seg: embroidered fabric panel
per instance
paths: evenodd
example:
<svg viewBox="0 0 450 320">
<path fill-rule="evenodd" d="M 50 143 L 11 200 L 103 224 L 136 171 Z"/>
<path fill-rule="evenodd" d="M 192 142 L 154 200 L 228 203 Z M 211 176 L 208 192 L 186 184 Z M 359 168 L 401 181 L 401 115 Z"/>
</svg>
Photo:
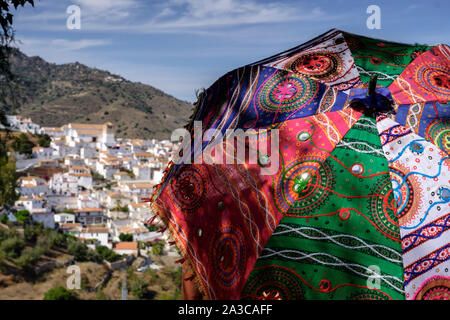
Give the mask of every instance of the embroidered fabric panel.
<svg viewBox="0 0 450 320">
<path fill-rule="evenodd" d="M 285 171 L 280 169 L 276 175 L 260 175 L 261 165 L 248 163 L 244 165 L 223 164 L 219 165 L 194 164 L 181 166 L 168 185 L 162 192 L 153 206 L 168 226 L 173 237 L 189 261 L 197 276 L 203 293 L 211 299 L 238 299 L 247 278 L 263 247 L 282 217 L 282 209 L 289 205 L 290 195 L 281 190 L 277 182 L 284 179 Z M 336 144 L 359 118 L 361 114 L 351 109 L 286 121 L 279 128 L 280 151 L 279 168 L 284 168 L 287 164 L 312 173 L 318 170 L 320 164 L 334 148 Z M 255 148 L 259 144 L 259 135 L 249 142 L 248 148 Z M 290 174 L 300 173 L 295 169 L 291 169 Z"/>
<path fill-rule="evenodd" d="M 346 90 L 352 88 L 359 80 L 359 74 L 355 66 L 354 60 L 343 36 L 342 33 L 336 33 L 335 35 L 309 48 L 292 53 L 287 56 L 282 56 L 278 59 L 266 64 L 266 66 L 272 67 L 303 75 L 339 90 Z"/>
<path fill-rule="evenodd" d="M 450 102 L 450 67 L 448 62 L 450 55 L 450 48 L 445 45 L 439 45 L 423 53 L 418 55 L 416 59 L 409 65 L 405 69 L 400 75 L 389 87 L 395 100 L 399 105 L 412 104 L 423 104 L 424 102 L 437 101 L 444 103 Z"/>
<path fill-rule="evenodd" d="M 430 299 L 449 298 L 449 285 L 448 270 L 450 266 L 450 157 L 437 147 L 391 119 L 384 119 L 377 123 L 379 129 L 384 152 L 388 160 L 394 195 L 396 201 L 402 241 L 404 272 L 404 280 L 407 299 Z"/>
<path fill-rule="evenodd" d="M 268 241 L 251 274 L 241 295 L 243 299 L 404 299 L 402 258 L 401 253 L 400 234 L 388 164 L 383 153 L 375 119 L 363 115 L 358 122 L 351 128 L 323 163 L 306 188 L 296 194 L 280 223 Z M 284 188 L 291 188 L 293 195 L 295 190 L 291 181 L 295 179 L 295 175 L 291 175 L 280 181 Z M 377 285 L 371 282 L 370 275 L 376 272 L 380 275 Z M 290 168 L 286 168 L 282 171 L 289 172 Z"/>
<path fill-rule="evenodd" d="M 418 45 L 416 46 L 390 42 L 382 40 L 373 39 L 344 32 L 344 36 L 352 53 L 356 65 L 359 72 L 361 81 L 366 84 L 372 75 L 378 75 L 378 84 L 385 87 L 389 86 L 417 56 L 419 54 L 431 48 L 430 47 Z"/>
</svg>

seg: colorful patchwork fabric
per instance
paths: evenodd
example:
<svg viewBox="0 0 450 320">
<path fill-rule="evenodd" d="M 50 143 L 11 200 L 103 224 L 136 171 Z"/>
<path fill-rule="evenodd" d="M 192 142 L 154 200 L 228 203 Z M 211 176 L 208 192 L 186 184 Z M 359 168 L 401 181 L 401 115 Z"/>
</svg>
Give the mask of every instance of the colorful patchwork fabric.
<svg viewBox="0 0 450 320">
<path fill-rule="evenodd" d="M 423 52 L 431 48 L 431 47 L 419 45 L 415 46 L 391 42 L 359 36 L 348 33 L 344 33 L 345 38 L 351 51 L 356 65 L 359 72 L 361 81 L 366 84 L 372 75 L 378 75 L 378 84 L 386 87 L 390 85 L 418 55 Z"/>
<path fill-rule="evenodd" d="M 377 128 L 374 119 L 363 116 L 348 132 L 327 158 L 306 188 L 299 192 L 292 205 L 283 211 L 285 215 L 267 243 L 250 275 L 241 297 L 255 299 L 404 299 L 402 258 L 398 222 L 388 165 L 383 153 Z M 291 189 L 290 193 L 295 194 L 291 181 L 296 177 L 291 175 L 280 181 L 282 189 Z M 377 276 L 377 286 L 370 282 Z"/>
<path fill-rule="evenodd" d="M 402 243 L 406 298 L 410 299 L 415 297 L 426 298 L 450 297 L 449 287 L 448 270 L 450 266 L 450 250 L 449 246 L 450 234 L 450 157 L 437 147 L 391 119 L 384 119 L 378 123 L 378 128 L 381 133 L 383 149 L 388 160 L 394 194 L 397 205 L 397 216 L 399 220 Z"/>
<path fill-rule="evenodd" d="M 184 139 L 178 156 L 194 160 L 203 159 L 203 164 L 171 163 L 152 197 L 152 208 L 163 221 L 193 272 L 197 286 L 207 299 L 449 299 L 450 207 L 450 49 L 443 45 L 433 47 L 389 42 L 332 30 L 315 39 L 279 54 L 234 70 L 224 75 L 200 95 L 187 129 L 193 139 Z M 240 144 L 248 157 L 241 159 L 228 147 L 236 147 L 240 142 L 226 139 L 239 130 L 246 134 Z M 368 81 L 378 75 L 377 83 Z"/>
</svg>

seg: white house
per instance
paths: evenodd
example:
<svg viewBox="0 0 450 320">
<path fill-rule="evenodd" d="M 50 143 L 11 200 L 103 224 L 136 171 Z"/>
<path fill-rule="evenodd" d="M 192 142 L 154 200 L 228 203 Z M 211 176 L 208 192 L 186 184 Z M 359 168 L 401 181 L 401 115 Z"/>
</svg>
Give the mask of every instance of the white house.
<svg viewBox="0 0 450 320">
<path fill-rule="evenodd" d="M 55 228 L 55 224 L 54 213 L 46 208 L 45 207 L 41 209 L 35 209 L 31 211 L 31 215 L 32 221 L 38 223 L 42 223 L 45 228 L 49 228 L 53 229 Z"/>
<path fill-rule="evenodd" d="M 132 195 L 147 196 L 151 195 L 151 194 L 153 190 L 153 184 L 149 183 L 129 183 L 131 184 L 126 184 L 123 188 L 124 191 Z"/>
<path fill-rule="evenodd" d="M 121 166 L 121 162 L 119 158 L 100 158 L 96 163 L 96 171 L 100 174 L 106 179 L 107 179 L 111 180 L 116 172 L 120 171 Z"/>
<path fill-rule="evenodd" d="M 109 232 L 108 228 L 92 228 L 88 227 L 88 228 L 81 229 L 83 230 L 79 233 L 79 238 L 83 239 L 86 242 L 92 242 L 92 244 L 96 246 L 97 245 L 107 246 L 107 247 L 111 248 L 111 246 L 109 243 Z"/>
<path fill-rule="evenodd" d="M 92 196 L 91 193 L 87 192 L 83 192 L 78 195 L 77 204 L 78 209 L 87 208 L 98 208 L 100 205 L 99 201 Z"/>
<path fill-rule="evenodd" d="M 114 180 L 121 181 L 126 181 L 131 179 L 130 175 L 127 172 L 121 171 L 117 172 L 113 175 Z"/>
<path fill-rule="evenodd" d="M 76 219 L 76 220 L 84 225 L 91 224 L 98 224 L 103 223 L 107 221 L 107 217 L 104 214 L 104 210 L 101 208 L 83 208 L 79 209 L 75 209 L 74 211 Z"/>
<path fill-rule="evenodd" d="M 75 223 L 75 216 L 74 214 L 66 213 L 58 213 L 60 214 L 55 214 L 54 217 L 55 222 L 59 224 L 59 225 L 64 224 L 71 223 Z"/>
<path fill-rule="evenodd" d="M 150 204 L 147 202 L 141 202 L 139 203 L 133 203 L 128 205 L 129 207 L 129 217 L 136 220 L 141 221 L 145 221 L 149 220 L 152 216 L 150 209 Z"/>
<path fill-rule="evenodd" d="M 136 242 L 119 242 L 114 244 L 113 249 L 116 253 L 126 255 L 133 255 L 137 256 L 138 250 L 138 243 Z"/>
<path fill-rule="evenodd" d="M 34 158 L 41 159 L 48 159 L 52 157 L 53 157 L 54 151 L 54 149 L 50 147 L 44 148 L 46 147 L 33 147 L 32 150 L 32 155 Z"/>
<path fill-rule="evenodd" d="M 20 188 L 19 194 L 30 196 L 35 195 L 46 195 L 50 194 L 50 190 L 48 185 L 46 181 L 43 179 L 39 177 L 33 176 L 26 176 L 28 177 L 23 177 L 19 178 Z"/>
<path fill-rule="evenodd" d="M 151 171 L 150 167 L 141 165 L 137 165 L 133 167 L 133 171 L 136 180 L 151 180 Z"/>
</svg>

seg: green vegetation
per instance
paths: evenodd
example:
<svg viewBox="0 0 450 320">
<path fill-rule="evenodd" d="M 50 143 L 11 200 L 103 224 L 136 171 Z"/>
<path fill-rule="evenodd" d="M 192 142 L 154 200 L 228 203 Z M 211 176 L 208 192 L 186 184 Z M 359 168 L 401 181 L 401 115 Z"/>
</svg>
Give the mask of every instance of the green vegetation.
<svg viewBox="0 0 450 320">
<path fill-rule="evenodd" d="M 129 209 L 127 205 L 123 206 L 122 207 L 121 202 L 120 200 L 116 200 L 116 205 L 113 210 L 115 211 L 128 212 L 129 212 Z"/>
<path fill-rule="evenodd" d="M 96 172 L 92 172 L 92 176 L 94 181 L 103 181 L 105 180 L 103 176 L 100 174 Z"/>
<path fill-rule="evenodd" d="M 24 209 L 25 210 L 20 210 L 18 211 L 14 214 L 16 218 L 17 219 L 19 224 L 24 224 L 29 219 L 30 213 L 29 211 Z"/>
<path fill-rule="evenodd" d="M 12 206 L 19 197 L 17 190 L 18 186 L 17 178 L 17 174 L 15 168 L 15 162 L 13 158 L 8 155 L 8 149 L 5 140 L 0 137 L 0 210 L 6 206 Z"/>
<path fill-rule="evenodd" d="M 120 233 L 119 237 L 120 241 L 126 242 L 130 242 L 133 241 L 133 235 L 129 234 Z"/>
<path fill-rule="evenodd" d="M 152 248 L 151 250 L 152 254 L 156 255 L 160 255 L 162 254 L 165 242 L 162 240 L 158 241 L 157 241 L 152 244 Z"/>
<path fill-rule="evenodd" d="M 9 220 L 7 215 L 5 214 L 1 216 L 0 221 L 1 223 L 6 224 Z"/>
<path fill-rule="evenodd" d="M 134 297 L 138 299 L 142 299 L 148 292 L 148 287 L 149 283 L 143 280 L 136 277 L 136 278 L 131 281 L 130 290 Z"/>
<path fill-rule="evenodd" d="M 109 262 L 113 262 L 118 260 L 122 258 L 122 255 L 117 254 L 117 253 L 105 246 L 96 246 L 96 253 L 103 259 Z"/>
<path fill-rule="evenodd" d="M 74 209 L 66 208 L 64 209 L 63 209 L 62 213 L 63 211 L 63 213 L 74 214 Z"/>
<path fill-rule="evenodd" d="M 15 151 L 21 154 L 30 155 L 32 154 L 32 148 L 35 146 L 34 143 L 29 140 L 26 134 L 22 133 L 17 137 L 15 137 L 15 139 L 11 146 Z"/>
<path fill-rule="evenodd" d="M 46 134 L 42 136 L 38 139 L 38 142 L 39 146 L 44 147 L 46 148 L 50 146 L 51 140 L 50 136 Z"/>
<path fill-rule="evenodd" d="M 11 260 L 18 258 L 21 255 L 22 251 L 25 247 L 25 242 L 21 239 L 20 239 L 18 235 L 14 235 L 14 236 L 9 237 L 1 241 L 0 246 L 0 256 L 6 259 Z"/>
<path fill-rule="evenodd" d="M 57 286 L 57 287 L 51 289 L 45 293 L 43 301 L 44 300 L 77 300 L 77 295 L 74 291 L 68 290 L 65 288 L 61 286 Z"/>
<path fill-rule="evenodd" d="M 88 256 L 88 251 L 89 249 L 85 244 L 78 241 L 69 241 L 67 248 L 69 253 L 75 257 L 73 258 L 77 261 L 86 261 Z"/>
<path fill-rule="evenodd" d="M 146 225 L 147 229 L 151 232 L 154 232 L 159 230 L 160 228 L 158 226 L 154 225 Z"/>
</svg>

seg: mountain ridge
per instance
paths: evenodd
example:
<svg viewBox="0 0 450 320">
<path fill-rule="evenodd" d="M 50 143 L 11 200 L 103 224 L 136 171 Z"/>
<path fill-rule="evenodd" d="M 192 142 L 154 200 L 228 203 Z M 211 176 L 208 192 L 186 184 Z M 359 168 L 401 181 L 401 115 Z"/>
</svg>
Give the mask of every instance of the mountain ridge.
<svg viewBox="0 0 450 320">
<path fill-rule="evenodd" d="M 182 127 L 186 124 L 192 112 L 193 104 L 180 100 L 152 86 L 138 82 L 133 82 L 108 71 L 89 67 L 79 62 L 60 64 L 48 62 L 38 56 L 28 56 L 16 48 L 10 58 L 12 72 L 15 76 L 13 91 L 17 105 L 16 109 L 11 107 L 5 112 L 28 117 L 42 126 L 60 126 L 70 122 L 77 123 L 102 123 L 109 122 L 113 123 L 116 133 L 119 137 L 134 138 L 147 138 L 168 139 L 172 130 Z M 8 97 L 8 101 L 12 101 L 12 97 Z"/>
</svg>

